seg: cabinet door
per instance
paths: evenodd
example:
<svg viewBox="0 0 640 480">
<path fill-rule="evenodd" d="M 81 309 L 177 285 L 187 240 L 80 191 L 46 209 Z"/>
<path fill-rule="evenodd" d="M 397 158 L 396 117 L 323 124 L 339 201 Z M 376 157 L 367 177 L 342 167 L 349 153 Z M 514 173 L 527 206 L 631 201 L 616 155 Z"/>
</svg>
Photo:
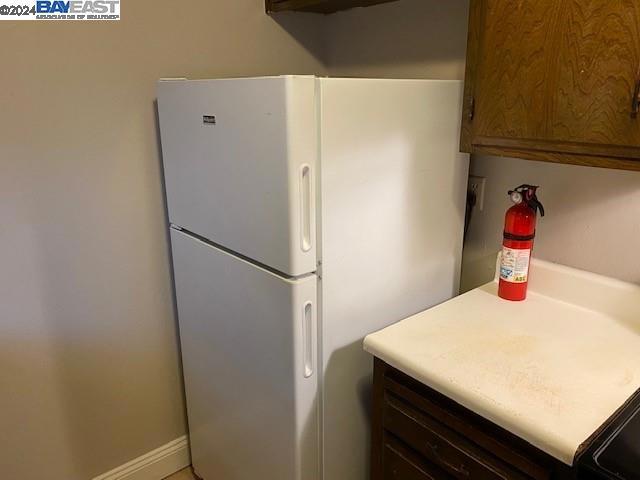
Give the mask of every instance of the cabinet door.
<svg viewBox="0 0 640 480">
<path fill-rule="evenodd" d="M 577 1 L 564 2 L 558 26 L 560 36 L 558 43 L 555 71 L 556 86 L 550 100 L 551 122 L 548 129 L 551 138 L 566 142 L 587 142 L 595 149 L 606 146 L 636 147 L 640 147 L 640 119 L 631 116 L 632 98 L 638 78 L 640 62 L 640 0 L 617 0 Z"/>
<path fill-rule="evenodd" d="M 472 0 L 470 23 L 462 141 L 464 151 L 618 168 L 640 169 L 640 118 L 632 113 L 632 102 L 640 77 L 640 0 Z"/>
</svg>

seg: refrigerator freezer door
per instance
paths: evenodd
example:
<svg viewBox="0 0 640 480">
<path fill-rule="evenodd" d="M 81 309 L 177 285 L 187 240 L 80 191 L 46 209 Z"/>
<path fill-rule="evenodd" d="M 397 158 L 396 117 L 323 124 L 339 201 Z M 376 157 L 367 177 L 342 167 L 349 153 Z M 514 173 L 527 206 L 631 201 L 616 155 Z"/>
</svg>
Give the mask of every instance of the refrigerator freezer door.
<svg viewBox="0 0 640 480">
<path fill-rule="evenodd" d="M 317 378 L 316 276 L 312 275 L 292 281 L 280 277 L 172 228 L 171 236 L 192 459 L 195 472 L 204 479 L 244 480 L 248 479 L 319 480 L 318 408 L 316 404 Z"/>
<path fill-rule="evenodd" d="M 167 199 L 170 222 L 283 273 L 296 277 L 316 270 L 315 227 L 315 184 L 317 147 L 317 121 L 314 77 L 282 77 L 183 81 L 160 81 L 158 85 L 158 103 Z"/>
</svg>

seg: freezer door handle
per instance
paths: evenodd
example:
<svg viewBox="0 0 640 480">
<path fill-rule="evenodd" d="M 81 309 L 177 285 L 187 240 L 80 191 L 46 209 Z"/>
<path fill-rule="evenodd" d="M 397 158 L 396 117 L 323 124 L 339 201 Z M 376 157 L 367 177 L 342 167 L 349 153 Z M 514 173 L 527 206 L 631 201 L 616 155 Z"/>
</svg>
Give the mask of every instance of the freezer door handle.
<svg viewBox="0 0 640 480">
<path fill-rule="evenodd" d="M 311 233 L 312 197 L 311 186 L 311 169 L 309 165 L 305 164 L 300 169 L 300 197 L 301 219 L 301 248 L 303 252 L 307 252 L 312 249 Z"/>
<path fill-rule="evenodd" d="M 303 348 L 303 357 L 304 377 L 308 378 L 312 376 L 314 372 L 313 359 L 313 349 L 315 333 L 314 320 L 313 303 L 310 300 L 303 305 L 303 326 L 302 324 L 303 332 L 302 338 Z"/>
</svg>

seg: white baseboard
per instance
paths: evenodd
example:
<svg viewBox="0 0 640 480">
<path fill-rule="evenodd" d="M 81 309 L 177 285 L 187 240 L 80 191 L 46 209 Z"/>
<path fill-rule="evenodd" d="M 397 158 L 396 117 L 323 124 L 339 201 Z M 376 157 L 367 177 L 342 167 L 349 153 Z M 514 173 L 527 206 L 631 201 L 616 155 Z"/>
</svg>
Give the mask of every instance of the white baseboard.
<svg viewBox="0 0 640 480">
<path fill-rule="evenodd" d="M 188 440 L 187 436 L 183 436 L 110 471 L 96 477 L 91 480 L 160 480 L 190 465 L 190 456 Z"/>
</svg>

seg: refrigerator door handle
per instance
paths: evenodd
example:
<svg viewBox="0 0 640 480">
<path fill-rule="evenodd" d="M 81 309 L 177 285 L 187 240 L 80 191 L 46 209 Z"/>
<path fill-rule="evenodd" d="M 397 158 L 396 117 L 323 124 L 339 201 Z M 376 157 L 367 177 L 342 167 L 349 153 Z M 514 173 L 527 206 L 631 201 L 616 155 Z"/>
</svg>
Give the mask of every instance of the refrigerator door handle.
<svg viewBox="0 0 640 480">
<path fill-rule="evenodd" d="M 303 361 L 304 377 L 308 378 L 312 376 L 314 372 L 313 358 L 314 358 L 313 348 L 315 335 L 313 303 L 311 301 L 307 301 L 303 306 L 303 311 L 302 316 L 303 320 L 302 324 L 303 332 L 302 338 L 303 348 Z"/>
<path fill-rule="evenodd" d="M 312 249 L 311 232 L 311 222 L 312 194 L 311 190 L 312 186 L 311 181 L 311 167 L 307 164 L 303 164 L 300 169 L 300 197 L 301 219 L 301 248 L 303 252 L 307 252 Z"/>
</svg>

